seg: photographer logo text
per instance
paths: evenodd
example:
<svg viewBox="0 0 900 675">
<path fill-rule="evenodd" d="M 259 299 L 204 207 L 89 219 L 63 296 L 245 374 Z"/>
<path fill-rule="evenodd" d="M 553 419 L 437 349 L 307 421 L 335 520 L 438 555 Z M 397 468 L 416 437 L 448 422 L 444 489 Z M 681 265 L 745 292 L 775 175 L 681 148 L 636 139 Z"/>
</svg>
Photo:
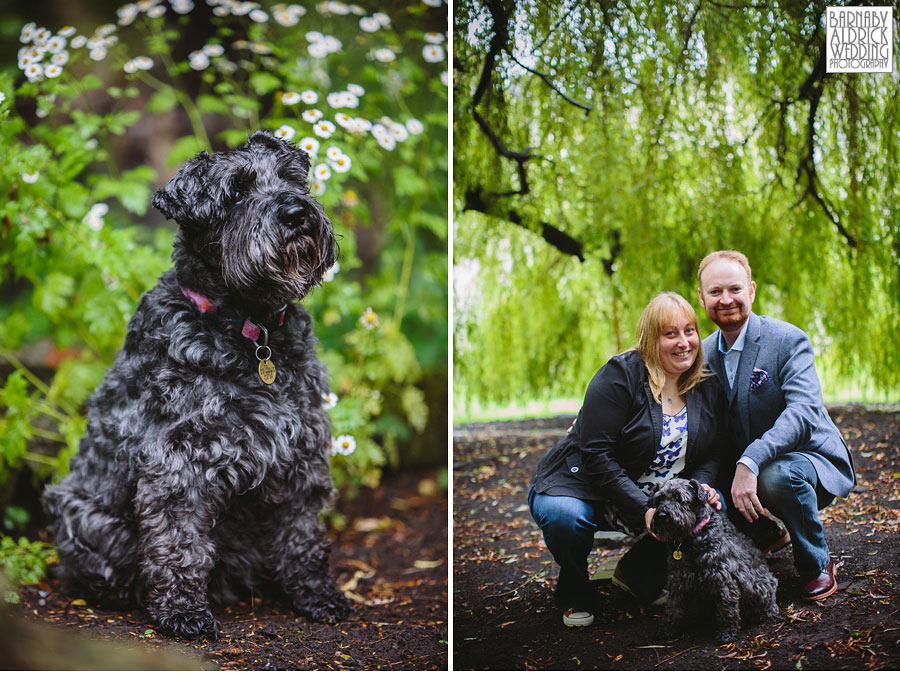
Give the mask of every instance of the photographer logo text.
<svg viewBox="0 0 900 675">
<path fill-rule="evenodd" d="M 847 72 L 852 73 L 865 72 L 892 72 L 893 58 L 892 52 L 894 27 L 891 7 L 826 7 L 826 73 Z"/>
</svg>

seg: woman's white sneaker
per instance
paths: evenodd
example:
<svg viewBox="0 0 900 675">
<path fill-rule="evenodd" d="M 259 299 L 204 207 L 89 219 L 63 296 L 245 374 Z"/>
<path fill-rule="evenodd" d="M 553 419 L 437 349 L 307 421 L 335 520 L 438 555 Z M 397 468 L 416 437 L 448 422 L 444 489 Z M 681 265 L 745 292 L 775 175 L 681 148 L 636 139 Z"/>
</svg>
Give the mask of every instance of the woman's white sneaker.
<svg viewBox="0 0 900 675">
<path fill-rule="evenodd" d="M 574 608 L 570 608 L 563 613 L 563 622 L 565 626 L 572 627 L 582 627 L 591 625 L 594 620 L 594 615 L 588 612 Z"/>
</svg>

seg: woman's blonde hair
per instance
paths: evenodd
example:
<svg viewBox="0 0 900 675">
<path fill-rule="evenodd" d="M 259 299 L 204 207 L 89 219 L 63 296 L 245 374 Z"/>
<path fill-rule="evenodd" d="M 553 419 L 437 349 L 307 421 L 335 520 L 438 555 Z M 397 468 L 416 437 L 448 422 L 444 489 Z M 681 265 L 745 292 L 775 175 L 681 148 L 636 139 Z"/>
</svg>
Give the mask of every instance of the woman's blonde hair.
<svg viewBox="0 0 900 675">
<path fill-rule="evenodd" d="M 642 356 L 648 370 L 651 390 L 656 399 L 660 399 L 666 375 L 661 363 L 659 346 L 661 336 L 666 329 L 674 324 L 679 314 L 691 322 L 696 330 L 698 325 L 696 315 L 692 305 L 679 294 L 672 292 L 663 292 L 654 297 L 643 310 L 637 325 L 637 343 L 634 348 Z M 689 369 L 680 375 L 678 382 L 680 394 L 690 391 L 702 381 L 711 375 L 710 371 L 704 368 L 702 342 L 700 342 L 695 360 Z"/>
</svg>

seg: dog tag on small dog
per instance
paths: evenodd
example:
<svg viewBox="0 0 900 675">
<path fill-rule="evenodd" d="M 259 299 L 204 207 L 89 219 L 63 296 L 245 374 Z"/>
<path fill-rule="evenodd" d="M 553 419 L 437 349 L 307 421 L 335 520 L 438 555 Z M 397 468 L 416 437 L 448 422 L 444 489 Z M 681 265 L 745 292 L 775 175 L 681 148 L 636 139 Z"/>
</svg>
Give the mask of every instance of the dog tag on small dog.
<svg viewBox="0 0 900 675">
<path fill-rule="evenodd" d="M 262 359 L 259 363 L 258 371 L 260 379 L 267 385 L 273 383 L 276 378 L 276 370 L 274 365 L 269 359 Z"/>
<path fill-rule="evenodd" d="M 681 560 L 683 556 L 682 552 L 679 550 L 675 550 L 672 555 L 675 560 Z"/>
</svg>

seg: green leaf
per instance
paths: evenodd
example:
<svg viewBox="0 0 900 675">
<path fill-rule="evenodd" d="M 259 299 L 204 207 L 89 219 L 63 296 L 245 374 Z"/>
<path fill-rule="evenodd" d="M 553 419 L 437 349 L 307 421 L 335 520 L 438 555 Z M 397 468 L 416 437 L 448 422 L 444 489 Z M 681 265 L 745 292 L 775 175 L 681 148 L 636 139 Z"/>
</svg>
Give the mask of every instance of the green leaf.
<svg viewBox="0 0 900 675">
<path fill-rule="evenodd" d="M 171 111 L 177 106 L 178 102 L 177 94 L 172 87 L 166 87 L 158 91 L 151 97 L 147 103 L 147 108 L 150 113 L 162 113 Z"/>
<path fill-rule="evenodd" d="M 196 136 L 188 136 L 180 139 L 176 142 L 167 159 L 168 166 L 176 166 L 193 157 L 201 151 L 205 149 L 204 144 Z"/>
<path fill-rule="evenodd" d="M 281 80 L 268 72 L 256 72 L 251 75 L 250 80 L 251 85 L 259 96 L 265 95 L 281 87 Z"/>
</svg>

